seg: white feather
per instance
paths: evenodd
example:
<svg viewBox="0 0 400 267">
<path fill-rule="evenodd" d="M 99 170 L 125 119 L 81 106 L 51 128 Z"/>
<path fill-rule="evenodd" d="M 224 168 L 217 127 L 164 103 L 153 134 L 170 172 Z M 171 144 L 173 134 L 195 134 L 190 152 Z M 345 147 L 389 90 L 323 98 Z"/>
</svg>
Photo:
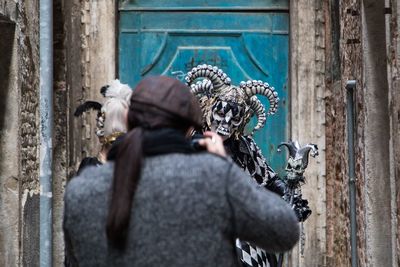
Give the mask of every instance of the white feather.
<svg viewBox="0 0 400 267">
<path fill-rule="evenodd" d="M 132 93 L 132 89 L 127 84 L 123 84 L 118 80 L 120 79 L 115 79 L 109 83 L 109 87 L 107 89 L 105 93 L 105 96 L 109 98 L 117 98 L 122 99 L 128 102 L 129 104 L 130 97 Z"/>
</svg>

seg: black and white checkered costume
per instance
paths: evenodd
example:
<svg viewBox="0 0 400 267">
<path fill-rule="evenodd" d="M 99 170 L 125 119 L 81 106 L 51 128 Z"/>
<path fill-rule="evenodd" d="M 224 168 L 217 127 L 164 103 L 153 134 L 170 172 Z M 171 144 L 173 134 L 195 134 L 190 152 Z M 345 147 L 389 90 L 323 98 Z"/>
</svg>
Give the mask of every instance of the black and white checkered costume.
<svg viewBox="0 0 400 267">
<path fill-rule="evenodd" d="M 284 195 L 285 185 L 267 163 L 259 148 L 251 137 L 247 136 L 242 136 L 237 140 L 230 139 L 225 142 L 227 150 L 230 154 L 233 160 L 237 164 L 250 174 L 253 179 L 259 184 L 281 195 Z M 250 244 L 247 242 L 237 239 L 236 242 L 237 254 L 244 267 L 276 267 L 278 255 L 266 253 L 263 249 Z"/>
<path fill-rule="evenodd" d="M 265 251 L 259 248 L 260 247 L 253 246 L 247 242 L 238 240 L 237 238 L 236 242 L 236 246 L 238 254 L 239 257 L 244 267 L 245 266 L 255 266 L 266 267 L 270 267 L 270 265 L 267 260 L 267 255 Z"/>
</svg>

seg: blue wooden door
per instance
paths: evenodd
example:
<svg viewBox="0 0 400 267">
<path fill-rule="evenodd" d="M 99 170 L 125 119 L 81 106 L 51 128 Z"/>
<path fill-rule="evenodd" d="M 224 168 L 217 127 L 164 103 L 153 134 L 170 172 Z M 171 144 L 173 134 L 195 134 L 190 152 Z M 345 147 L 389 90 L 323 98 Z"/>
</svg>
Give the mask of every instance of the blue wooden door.
<svg viewBox="0 0 400 267">
<path fill-rule="evenodd" d="M 134 87 L 140 79 L 147 75 L 157 75 L 161 74 L 176 77 L 183 80 L 185 73 L 200 64 L 216 65 L 227 73 L 233 83 L 238 85 L 240 81 L 251 79 L 266 81 L 275 87 L 281 100 L 277 114 L 268 118 L 266 126 L 260 131 L 255 134 L 255 138 L 272 167 L 281 173 L 285 162 L 284 155 L 276 154 L 276 148 L 279 143 L 287 140 L 288 116 L 288 77 L 289 25 L 288 0 L 238 0 L 232 1 L 212 0 L 127 0 L 120 1 L 119 12 L 119 76 L 122 81 Z M 268 103 L 264 98 L 260 97 L 264 103 Z"/>
</svg>

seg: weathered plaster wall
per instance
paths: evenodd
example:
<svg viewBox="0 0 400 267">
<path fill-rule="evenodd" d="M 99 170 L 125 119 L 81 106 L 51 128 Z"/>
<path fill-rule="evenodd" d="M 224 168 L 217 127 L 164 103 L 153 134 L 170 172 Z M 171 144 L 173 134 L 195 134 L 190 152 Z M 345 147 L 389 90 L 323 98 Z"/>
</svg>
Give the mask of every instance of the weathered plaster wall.
<svg viewBox="0 0 400 267">
<path fill-rule="evenodd" d="M 15 266 L 23 262 L 26 257 L 33 259 L 30 266 L 35 266 L 35 260 L 38 260 L 37 254 L 38 236 L 36 229 L 38 220 L 25 221 L 20 218 L 35 218 L 38 214 L 38 202 L 32 201 L 30 196 L 38 195 L 38 129 L 37 125 L 38 119 L 38 89 L 39 85 L 38 72 L 38 1 L 25 1 L 19 0 L 9 1 L 1 0 L 0 5 L 0 14 L 4 19 L 15 23 L 14 33 L 7 36 L 12 45 L 12 51 L 3 51 L 2 61 L 10 55 L 9 77 L 7 86 L 1 88 L 6 104 L 2 107 L 5 112 L 1 114 L 4 123 L 1 134 L 1 142 L 2 156 L 0 160 L 1 168 L 0 193 L 1 197 L 0 206 L 1 221 L 0 232 L 0 266 Z M 2 35 L 3 43 L 7 39 Z M 24 208 L 29 205 L 29 209 Z"/>
<path fill-rule="evenodd" d="M 365 112 L 364 125 L 365 147 L 365 207 L 367 211 L 365 215 L 366 233 L 366 248 L 367 266 L 392 266 L 391 231 L 391 204 L 389 147 L 390 133 L 388 93 L 386 45 L 385 16 L 384 12 L 377 12 L 377 10 L 385 10 L 385 0 L 373 1 L 364 0 L 362 7 L 363 54 L 364 98 Z"/>
<path fill-rule="evenodd" d="M 303 187 L 303 196 L 308 200 L 313 213 L 307 221 L 303 224 L 305 239 L 292 251 L 290 263 L 293 267 L 304 266 L 325 266 L 326 258 L 326 215 L 325 202 L 326 197 L 325 180 L 325 96 L 325 35 L 324 31 L 325 19 L 325 5 L 323 1 L 313 0 L 298 0 L 290 2 L 291 30 L 291 108 L 291 138 L 303 144 L 312 142 L 318 145 L 320 154 L 316 159 L 311 158 L 309 166 L 305 174 L 307 182 Z"/>
<path fill-rule="evenodd" d="M 116 1 L 73 0 L 69 1 L 58 0 L 54 2 L 54 32 L 55 79 L 54 89 L 55 127 L 54 150 L 53 208 L 53 266 L 63 266 L 64 247 L 62 230 L 63 196 L 66 181 L 74 175 L 80 162 L 83 157 L 97 154 L 99 145 L 94 132 L 95 126 L 95 114 L 84 114 L 82 118 L 75 118 L 73 114 L 77 106 L 87 100 L 101 100 L 99 91 L 102 86 L 115 77 L 115 52 L 116 36 L 115 32 L 116 10 Z"/>
<path fill-rule="evenodd" d="M 68 121 L 67 137 L 67 147 L 68 151 L 67 166 L 68 178 L 72 177 L 75 173 L 76 167 L 82 156 L 82 148 L 85 138 L 83 137 L 84 131 L 82 120 L 76 119 L 74 118 L 73 113 L 80 102 L 84 101 L 82 77 L 83 70 L 82 65 L 83 59 L 81 33 L 82 35 L 81 6 L 81 0 L 72 0 L 70 1 L 64 1 L 63 6 L 65 34 L 66 80 L 66 86 L 68 102 L 68 109 L 64 111 Z"/>
<path fill-rule="evenodd" d="M 117 15 L 116 1 L 73 0 L 71 1 L 64 1 L 65 33 L 66 73 L 66 85 L 69 102 L 68 117 L 68 148 L 69 152 L 68 159 L 68 178 L 74 175 L 81 160 L 86 156 L 95 156 L 98 152 L 99 144 L 94 132 L 95 128 L 95 114 L 85 114 L 80 118 L 75 118 L 73 114 L 77 106 L 87 100 L 101 100 L 101 96 L 99 92 L 100 88 L 115 77 L 116 59 L 115 55 L 116 51 L 116 42 L 117 36 L 115 31 L 116 13 Z"/>
<path fill-rule="evenodd" d="M 100 88 L 110 80 L 115 78 L 115 45 L 116 41 L 115 28 L 115 1 L 109 1 L 76 0 L 70 1 L 59 1 L 55 2 L 54 8 L 55 16 L 55 51 L 55 128 L 54 161 L 53 206 L 54 216 L 53 227 L 54 240 L 53 261 L 55 266 L 61 266 L 63 258 L 62 226 L 63 194 L 66 181 L 74 175 L 82 157 L 98 154 L 98 141 L 94 133 L 95 125 L 95 114 L 85 114 L 80 118 L 75 118 L 73 114 L 77 106 L 87 100 L 100 100 Z"/>
<path fill-rule="evenodd" d="M 83 98 L 77 103 L 73 103 L 76 105 L 86 100 L 97 100 L 102 101 L 100 92 L 100 88 L 116 77 L 116 45 L 117 35 L 115 31 L 115 26 L 117 10 L 115 0 L 109 1 L 81 0 L 81 42 L 82 82 Z M 99 143 L 95 133 L 95 114 L 88 114 L 83 117 L 82 141 L 81 154 L 77 158 L 76 163 L 79 164 L 81 158 L 88 155 L 95 156 L 99 150 Z"/>
<path fill-rule="evenodd" d="M 55 59 L 58 67 L 55 71 L 55 157 L 54 172 L 56 178 L 53 185 L 54 195 L 54 230 L 54 245 L 53 258 L 54 266 L 62 266 L 63 254 L 62 229 L 62 208 L 63 204 L 62 197 L 66 181 L 74 175 L 82 158 L 86 156 L 94 156 L 98 154 L 99 144 L 95 132 L 95 114 L 85 114 L 80 118 L 75 118 L 73 114 L 77 106 L 87 100 L 101 100 L 100 88 L 115 77 L 116 60 L 115 56 L 117 36 L 115 32 L 116 1 L 75 0 L 67 1 L 58 0 L 55 11 L 58 17 L 56 21 L 55 50 Z"/>
<path fill-rule="evenodd" d="M 389 145 L 390 151 L 390 168 L 392 204 L 391 210 L 392 212 L 392 248 L 393 266 L 400 266 L 400 181 L 400 83 L 400 68 L 399 64 L 400 60 L 400 37 L 399 33 L 400 13 L 400 1 L 396 0 L 392 0 L 389 3 L 391 13 L 386 15 L 387 19 L 387 32 L 388 60 L 389 104 L 390 128 L 390 141 Z"/>
</svg>

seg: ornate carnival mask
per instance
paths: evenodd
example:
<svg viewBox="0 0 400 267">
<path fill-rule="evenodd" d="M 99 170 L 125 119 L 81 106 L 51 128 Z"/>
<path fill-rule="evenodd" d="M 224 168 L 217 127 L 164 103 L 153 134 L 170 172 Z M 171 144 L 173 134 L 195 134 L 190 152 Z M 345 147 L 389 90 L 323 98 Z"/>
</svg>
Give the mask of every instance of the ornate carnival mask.
<svg viewBox="0 0 400 267">
<path fill-rule="evenodd" d="M 238 131 L 239 128 L 243 121 L 244 115 L 244 108 L 236 103 L 219 100 L 213 105 L 210 119 L 211 125 L 210 124 L 211 131 L 218 133 L 224 140 L 228 139 L 231 135 Z"/>
<path fill-rule="evenodd" d="M 258 121 L 251 134 L 265 125 L 267 115 L 271 115 L 276 112 L 279 99 L 275 90 L 266 83 L 259 81 L 254 81 L 241 82 L 239 86 L 231 85 L 231 80 L 222 70 L 210 65 L 200 65 L 190 71 L 185 78 L 187 85 L 191 86 L 191 91 L 199 98 L 205 119 L 205 127 L 221 135 L 224 140 L 232 136 L 238 137 L 243 134 L 244 128 L 254 114 L 257 116 Z M 269 110 L 267 114 L 263 105 L 256 95 L 257 94 L 266 96 L 270 103 Z M 203 78 L 203 80 L 193 83 L 197 80 Z"/>
</svg>

